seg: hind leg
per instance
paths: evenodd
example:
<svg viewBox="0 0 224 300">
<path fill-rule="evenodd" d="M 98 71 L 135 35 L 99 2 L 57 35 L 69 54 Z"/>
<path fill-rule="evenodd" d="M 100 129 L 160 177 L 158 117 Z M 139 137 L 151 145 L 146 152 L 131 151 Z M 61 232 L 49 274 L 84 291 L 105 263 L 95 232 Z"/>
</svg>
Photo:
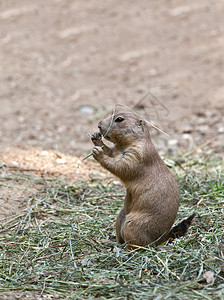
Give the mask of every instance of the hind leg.
<svg viewBox="0 0 224 300">
<path fill-rule="evenodd" d="M 123 235 L 123 229 L 126 216 L 124 210 L 124 208 L 123 208 L 118 215 L 116 221 L 116 236 L 117 242 L 122 244 L 126 242 L 125 241 Z"/>
<path fill-rule="evenodd" d="M 156 223 L 154 218 L 146 214 L 142 214 L 135 212 L 136 213 L 131 213 L 126 216 L 125 222 L 123 226 L 123 237 L 125 241 L 127 244 L 127 248 L 132 249 L 134 249 L 133 245 L 141 246 L 145 246 L 151 244 L 159 238 L 162 233 L 161 234 L 161 229 L 156 226 Z"/>
</svg>

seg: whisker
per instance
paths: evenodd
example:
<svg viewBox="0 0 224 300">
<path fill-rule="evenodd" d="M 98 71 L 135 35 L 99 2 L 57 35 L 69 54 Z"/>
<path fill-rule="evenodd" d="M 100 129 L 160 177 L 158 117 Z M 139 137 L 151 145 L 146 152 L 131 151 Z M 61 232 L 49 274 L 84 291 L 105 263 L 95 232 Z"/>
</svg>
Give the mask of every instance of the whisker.
<svg viewBox="0 0 224 300">
<path fill-rule="evenodd" d="M 113 110 L 110 123 L 106 132 L 103 136 L 104 138 L 106 136 L 110 129 L 112 125 L 114 116 L 115 114 L 115 109 L 116 105 L 115 105 Z"/>
</svg>

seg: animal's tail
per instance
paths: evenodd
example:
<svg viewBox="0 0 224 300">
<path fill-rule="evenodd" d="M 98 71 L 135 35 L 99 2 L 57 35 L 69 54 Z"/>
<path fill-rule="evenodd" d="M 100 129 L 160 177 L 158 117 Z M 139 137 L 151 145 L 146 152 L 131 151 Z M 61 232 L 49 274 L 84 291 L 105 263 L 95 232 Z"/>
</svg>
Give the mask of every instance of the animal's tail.
<svg viewBox="0 0 224 300">
<path fill-rule="evenodd" d="M 192 215 L 185 219 L 181 222 L 175 226 L 171 229 L 168 235 L 168 239 L 173 238 L 171 239 L 179 238 L 187 233 L 188 229 L 190 226 L 196 214 L 194 212 Z"/>
<path fill-rule="evenodd" d="M 157 246 L 162 244 L 165 242 L 170 242 L 168 241 L 177 238 L 179 238 L 183 236 L 187 233 L 188 229 L 190 226 L 196 214 L 194 212 L 192 215 L 182 221 L 178 224 L 172 228 L 171 229 L 168 233 L 159 238 L 158 240 L 154 242 L 154 245 Z"/>
</svg>

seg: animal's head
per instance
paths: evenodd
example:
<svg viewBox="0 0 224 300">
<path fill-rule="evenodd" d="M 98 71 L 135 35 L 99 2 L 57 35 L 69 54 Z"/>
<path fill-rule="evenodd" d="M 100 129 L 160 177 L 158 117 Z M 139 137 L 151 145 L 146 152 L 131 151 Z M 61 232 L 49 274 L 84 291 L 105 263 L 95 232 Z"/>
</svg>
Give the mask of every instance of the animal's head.
<svg viewBox="0 0 224 300">
<path fill-rule="evenodd" d="M 102 135 L 108 140 L 112 142 L 117 145 L 124 146 L 124 147 L 130 145 L 134 143 L 138 140 L 149 138 L 150 140 L 150 136 L 148 128 L 148 124 L 136 114 L 133 112 L 125 112 L 121 111 L 116 111 L 111 114 L 103 120 L 99 122 L 98 127 Z"/>
</svg>

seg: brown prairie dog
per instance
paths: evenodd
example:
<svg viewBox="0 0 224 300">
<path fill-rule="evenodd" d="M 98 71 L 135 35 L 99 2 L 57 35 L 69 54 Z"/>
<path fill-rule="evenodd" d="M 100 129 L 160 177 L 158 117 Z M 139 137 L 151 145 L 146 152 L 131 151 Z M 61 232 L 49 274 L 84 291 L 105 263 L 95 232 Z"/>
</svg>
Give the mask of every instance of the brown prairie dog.
<svg viewBox="0 0 224 300">
<path fill-rule="evenodd" d="M 101 132 L 95 132 L 91 138 L 95 146 L 93 149 L 93 156 L 102 166 L 120 179 L 126 188 L 126 196 L 124 202 L 124 206 L 117 217 L 116 224 L 116 230 L 117 242 L 127 244 L 128 248 L 132 248 L 132 245 L 145 246 L 149 244 L 157 245 L 165 241 L 172 236 L 172 232 L 171 228 L 175 220 L 179 205 L 179 190 L 178 185 L 174 177 L 161 158 L 152 143 L 149 131 L 150 127 L 147 122 L 138 117 L 138 115 L 131 111 L 125 111 L 120 108 L 99 123 L 98 127 Z M 193 218 L 186 223 L 184 228 L 175 228 L 175 236 L 178 236 L 179 229 L 182 230 L 182 235 L 186 232 L 190 222 Z M 112 148 L 105 145 L 102 140 L 102 136 L 114 144 Z"/>
</svg>

